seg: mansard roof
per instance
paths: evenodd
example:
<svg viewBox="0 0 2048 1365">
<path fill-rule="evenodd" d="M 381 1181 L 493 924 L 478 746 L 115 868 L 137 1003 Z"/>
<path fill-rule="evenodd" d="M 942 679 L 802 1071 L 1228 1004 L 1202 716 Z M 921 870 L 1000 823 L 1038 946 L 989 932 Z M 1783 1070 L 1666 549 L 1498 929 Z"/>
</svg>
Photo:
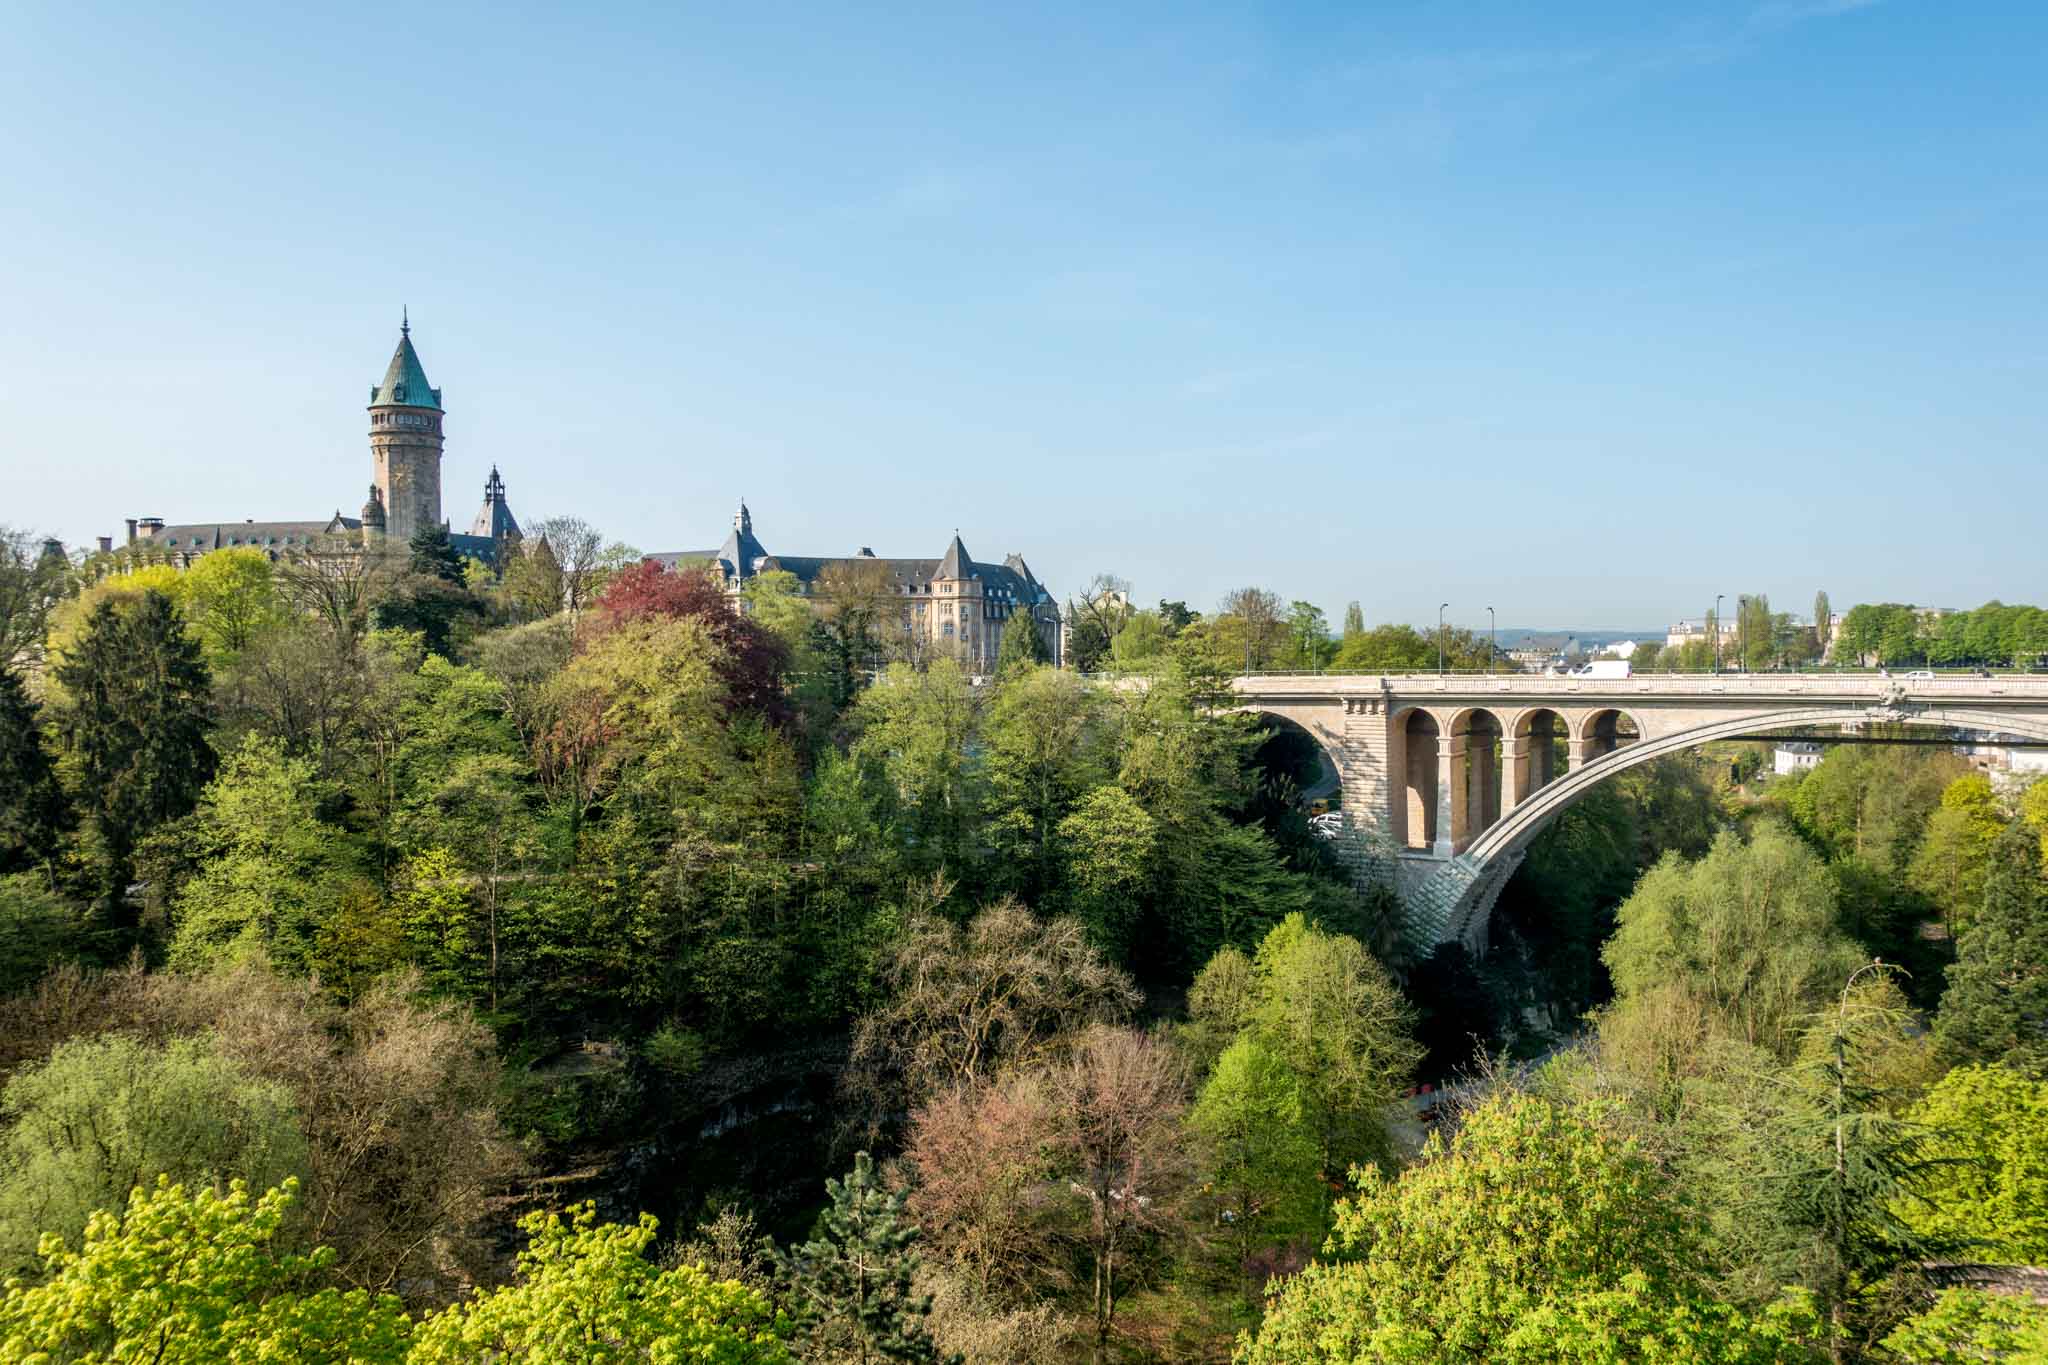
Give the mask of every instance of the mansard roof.
<svg viewBox="0 0 2048 1365">
<path fill-rule="evenodd" d="M 370 406 L 405 406 L 441 409 L 441 391 L 430 386 L 416 351 L 410 340 L 408 322 L 402 326 L 400 340 L 381 384 L 372 387 Z"/>
</svg>

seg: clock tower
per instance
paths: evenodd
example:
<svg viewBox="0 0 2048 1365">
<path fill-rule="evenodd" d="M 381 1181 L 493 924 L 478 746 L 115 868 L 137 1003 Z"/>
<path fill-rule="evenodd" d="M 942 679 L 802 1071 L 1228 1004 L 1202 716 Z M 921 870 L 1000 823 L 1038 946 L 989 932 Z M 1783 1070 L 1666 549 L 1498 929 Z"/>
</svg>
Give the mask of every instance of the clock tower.
<svg viewBox="0 0 2048 1365">
<path fill-rule="evenodd" d="M 389 536 L 402 546 L 419 528 L 443 525 L 440 478 L 443 441 L 441 390 L 430 387 L 412 342 L 408 318 L 402 321 L 400 341 L 381 384 L 372 387 L 369 408 L 374 487 L 381 496 Z"/>
</svg>

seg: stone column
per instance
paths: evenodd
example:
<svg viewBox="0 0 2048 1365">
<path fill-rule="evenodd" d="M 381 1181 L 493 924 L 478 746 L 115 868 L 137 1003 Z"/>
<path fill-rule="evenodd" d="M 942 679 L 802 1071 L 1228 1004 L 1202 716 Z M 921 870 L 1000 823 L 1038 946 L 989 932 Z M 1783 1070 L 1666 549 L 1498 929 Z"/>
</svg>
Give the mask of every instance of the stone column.
<svg viewBox="0 0 2048 1365">
<path fill-rule="evenodd" d="M 1499 814 L 1503 819 L 1531 793 L 1530 781 L 1531 775 L 1530 748 L 1532 741 L 1518 737 L 1506 736 L 1502 741 L 1501 787 Z"/>
<path fill-rule="evenodd" d="M 1587 739 L 1579 736 L 1573 736 L 1568 741 L 1568 771 L 1575 772 L 1582 768 L 1589 759 L 1589 744 Z"/>
<path fill-rule="evenodd" d="M 1435 851 L 1438 856 L 1448 858 L 1462 847 L 1467 837 L 1466 825 L 1469 808 L 1467 765 L 1462 760 L 1466 751 L 1466 741 L 1463 735 L 1440 735 L 1438 747 L 1438 806 Z"/>
</svg>

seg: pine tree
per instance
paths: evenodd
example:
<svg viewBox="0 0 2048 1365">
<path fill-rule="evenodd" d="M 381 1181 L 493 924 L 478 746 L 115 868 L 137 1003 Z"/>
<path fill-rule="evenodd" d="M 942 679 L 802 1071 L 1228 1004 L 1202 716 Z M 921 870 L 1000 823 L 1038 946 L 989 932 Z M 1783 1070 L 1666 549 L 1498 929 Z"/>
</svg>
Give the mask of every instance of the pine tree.
<svg viewBox="0 0 2048 1365">
<path fill-rule="evenodd" d="M 1903 1267 L 1961 1255 L 1967 1244 L 1941 1231 L 1916 1229 L 1900 1214 L 1924 1198 L 1935 1178 L 1953 1160 L 1939 1152 L 1934 1131 L 1892 1114 L 1888 1095 L 1863 1078 L 1868 1072 L 1853 1055 L 1857 1037 L 1872 1015 L 1885 1016 L 1890 1007 L 1845 988 L 1840 1006 L 1825 1015 L 1826 1047 L 1794 1075 L 1816 1102 L 1807 1116 L 1787 1125 L 1776 1177 L 1786 1221 L 1806 1235 L 1813 1288 L 1828 1325 L 1828 1349 L 1834 1362 L 1863 1358 L 1859 1346 L 1887 1330 L 1879 1291 Z M 1889 970 L 1875 962 L 1850 975 L 1850 986 L 1864 971 Z M 1886 1032 L 1897 1032 L 1901 1021 L 1889 1018 Z M 1850 1018 L 1852 1005 L 1863 1018 Z"/>
<path fill-rule="evenodd" d="M 121 906 L 135 848 L 149 831 L 190 811 L 215 770 L 215 755 L 207 740 L 209 677 L 197 642 L 187 635 L 169 597 L 151 590 L 130 607 L 104 602 L 94 611 L 79 641 L 55 675 L 71 701 L 62 725 L 76 765 L 79 794 L 105 844 L 103 912 L 113 928 L 130 923 Z"/>
<path fill-rule="evenodd" d="M 454 549 L 446 525 L 424 525 L 415 531 L 409 543 L 410 572 L 438 578 L 446 582 L 459 585 L 464 582 L 463 557 Z"/>
<path fill-rule="evenodd" d="M 39 734 L 37 708 L 16 673 L 0 664 L 0 875 L 28 868 L 46 860 L 54 850 L 57 836 L 67 822 L 67 808 Z"/>
<path fill-rule="evenodd" d="M 1029 614 L 1019 613 L 1011 618 L 1004 628 L 996 668 L 998 675 L 1008 674 L 1014 669 L 1050 663 L 1049 656 L 1034 619 Z"/>
<path fill-rule="evenodd" d="M 1972 1062 L 2001 1063 L 2037 1078 L 2048 1078 L 2048 899 L 2043 893 L 2038 833 L 2018 822 L 2001 834 L 1991 849 L 1981 912 L 1959 937 L 1956 963 L 1950 968 L 1935 1027 L 1936 1039 L 1947 1061 L 1956 1064 Z"/>
<path fill-rule="evenodd" d="M 862 1365 L 883 1361 L 938 1362 L 941 1358 L 925 1324 L 932 1301 L 912 1293 L 912 1277 L 921 1260 L 913 1247 L 921 1232 L 904 1214 L 906 1196 L 883 1189 L 868 1152 L 860 1152 L 848 1177 L 825 1182 L 831 1203 L 820 1216 L 819 1235 L 779 1256 L 779 1271 L 795 1308 L 817 1345 Z"/>
</svg>

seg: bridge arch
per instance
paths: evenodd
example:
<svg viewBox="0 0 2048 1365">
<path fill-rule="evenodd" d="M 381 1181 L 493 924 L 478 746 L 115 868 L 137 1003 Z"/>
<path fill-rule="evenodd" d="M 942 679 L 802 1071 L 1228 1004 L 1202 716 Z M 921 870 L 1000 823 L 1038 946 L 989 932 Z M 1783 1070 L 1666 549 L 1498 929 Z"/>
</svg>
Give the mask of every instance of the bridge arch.
<svg viewBox="0 0 2048 1365">
<path fill-rule="evenodd" d="M 1577 748 L 1583 756 L 1581 763 L 1588 763 L 1640 742 L 1644 732 L 1640 723 L 1623 708 L 1606 707 L 1582 713 L 1574 737 L 1578 741 Z"/>
<path fill-rule="evenodd" d="M 1461 940 L 1477 947 L 1484 942 L 1486 917 L 1502 886 L 1518 865 L 1528 844 L 1548 825 L 1601 781 L 1635 766 L 1708 743 L 1797 726 L 1839 727 L 1873 721 L 1866 709 L 1834 706 L 1781 710 L 1730 717 L 1630 743 L 1587 761 L 1518 803 L 1507 817 L 1485 832 L 1422 887 L 1410 931 L 1420 943 Z M 1879 718 L 1887 723 L 2007 733 L 2048 742 L 2048 717 L 1950 707 L 1927 707 L 1903 715 Z M 1596 712 L 1581 719 L 1580 734 L 1585 735 Z"/>
<path fill-rule="evenodd" d="M 1563 714 L 1547 705 L 1524 708 L 1512 716 L 1503 764 L 1503 788 L 1506 804 L 1512 809 L 1566 773 L 1570 765 L 1572 726 Z"/>
<path fill-rule="evenodd" d="M 1408 849 L 1432 849 L 1438 841 L 1442 776 L 1439 762 L 1443 729 L 1436 715 L 1427 707 L 1411 706 L 1389 717 L 1389 756 L 1387 766 L 1395 798 L 1390 804 L 1389 832 L 1396 847 Z"/>
</svg>

